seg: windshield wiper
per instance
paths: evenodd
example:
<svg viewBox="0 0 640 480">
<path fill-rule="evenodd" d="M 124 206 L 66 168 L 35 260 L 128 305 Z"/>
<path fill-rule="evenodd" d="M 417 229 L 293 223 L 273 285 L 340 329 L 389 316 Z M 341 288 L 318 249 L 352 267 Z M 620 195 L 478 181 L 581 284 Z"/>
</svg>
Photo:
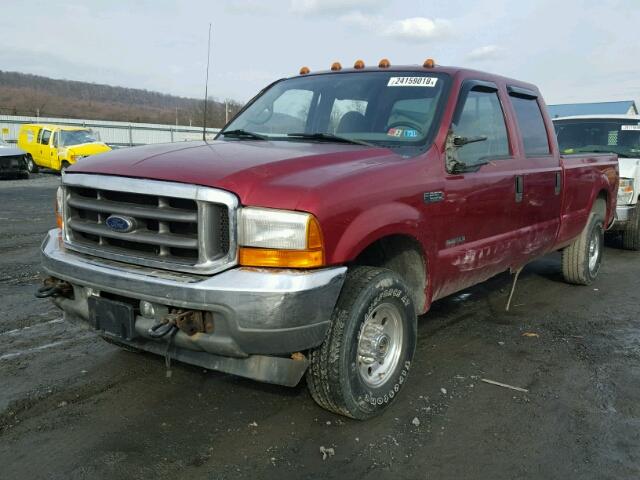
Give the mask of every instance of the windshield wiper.
<svg viewBox="0 0 640 480">
<path fill-rule="evenodd" d="M 256 140 L 261 140 L 265 141 L 269 139 L 267 136 L 245 130 L 241 129 L 235 129 L 233 130 L 224 131 L 220 132 L 221 135 L 239 138 L 245 137 L 246 138 L 250 138 Z"/>
<path fill-rule="evenodd" d="M 376 147 L 376 145 L 363 141 L 340 136 L 328 133 L 318 132 L 313 133 L 291 133 L 287 134 L 287 137 L 322 141 L 340 143 L 344 143 L 368 146 L 371 147 Z"/>
</svg>

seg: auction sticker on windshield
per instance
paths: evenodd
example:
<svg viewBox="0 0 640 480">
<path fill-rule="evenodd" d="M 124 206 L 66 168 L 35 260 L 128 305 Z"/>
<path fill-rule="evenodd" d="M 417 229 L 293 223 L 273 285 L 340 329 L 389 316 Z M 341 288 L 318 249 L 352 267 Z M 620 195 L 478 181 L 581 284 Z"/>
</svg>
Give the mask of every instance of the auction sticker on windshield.
<svg viewBox="0 0 640 480">
<path fill-rule="evenodd" d="M 390 77 L 387 86 L 390 87 L 435 87 L 438 79 L 433 77 L 425 77 Z"/>
<path fill-rule="evenodd" d="M 640 124 L 636 125 L 623 125 L 621 126 L 621 130 L 625 131 L 626 130 L 636 131 L 640 131 Z"/>
</svg>

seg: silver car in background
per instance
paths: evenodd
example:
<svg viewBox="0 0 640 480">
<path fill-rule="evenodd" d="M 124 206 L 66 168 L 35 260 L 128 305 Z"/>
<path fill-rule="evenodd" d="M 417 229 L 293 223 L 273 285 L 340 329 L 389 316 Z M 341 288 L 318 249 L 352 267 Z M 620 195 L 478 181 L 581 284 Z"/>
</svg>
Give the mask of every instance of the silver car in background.
<svg viewBox="0 0 640 480">
<path fill-rule="evenodd" d="M 21 178 L 25 179 L 29 178 L 28 160 L 24 151 L 14 146 L 7 144 L 4 140 L 0 138 L 0 178 Z"/>
</svg>

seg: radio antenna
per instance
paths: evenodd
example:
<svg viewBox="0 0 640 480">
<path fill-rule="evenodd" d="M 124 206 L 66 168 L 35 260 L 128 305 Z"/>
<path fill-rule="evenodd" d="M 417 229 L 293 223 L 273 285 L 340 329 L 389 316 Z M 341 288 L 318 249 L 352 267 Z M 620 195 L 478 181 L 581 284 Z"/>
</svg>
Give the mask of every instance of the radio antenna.
<svg viewBox="0 0 640 480">
<path fill-rule="evenodd" d="M 210 61 L 211 39 L 211 31 L 212 25 L 210 22 L 209 26 L 208 39 L 207 62 L 206 72 L 205 89 L 204 104 L 203 127 L 203 141 L 207 142 L 206 141 L 206 135 L 207 113 L 207 105 L 208 91 L 209 71 Z"/>
</svg>

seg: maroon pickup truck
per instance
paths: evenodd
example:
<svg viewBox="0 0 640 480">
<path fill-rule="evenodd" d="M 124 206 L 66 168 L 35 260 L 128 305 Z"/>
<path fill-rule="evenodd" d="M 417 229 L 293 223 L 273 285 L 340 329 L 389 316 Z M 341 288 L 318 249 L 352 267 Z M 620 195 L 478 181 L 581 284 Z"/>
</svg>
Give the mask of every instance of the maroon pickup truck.
<svg viewBox="0 0 640 480">
<path fill-rule="evenodd" d="M 379 67 L 344 69 L 335 64 L 331 71 L 302 74 L 274 82 L 262 91 L 212 141 L 157 145 L 119 150 L 79 162 L 64 173 L 57 200 L 59 228 L 50 231 L 42 246 L 44 269 L 49 276 L 37 295 L 52 298 L 68 320 L 82 322 L 119 346 L 157 353 L 171 359 L 271 383 L 294 386 L 305 376 L 311 395 L 323 408 L 361 420 L 379 414 L 395 399 L 411 370 L 416 344 L 417 319 L 435 301 L 507 270 L 519 271 L 527 262 L 561 249 L 563 277 L 570 283 L 586 285 L 594 280 L 601 265 L 604 230 L 613 223 L 618 184 L 618 164 L 615 155 L 559 155 L 553 127 L 538 89 L 530 84 L 477 71 L 431 65 L 393 67 L 382 61 Z"/>
</svg>

